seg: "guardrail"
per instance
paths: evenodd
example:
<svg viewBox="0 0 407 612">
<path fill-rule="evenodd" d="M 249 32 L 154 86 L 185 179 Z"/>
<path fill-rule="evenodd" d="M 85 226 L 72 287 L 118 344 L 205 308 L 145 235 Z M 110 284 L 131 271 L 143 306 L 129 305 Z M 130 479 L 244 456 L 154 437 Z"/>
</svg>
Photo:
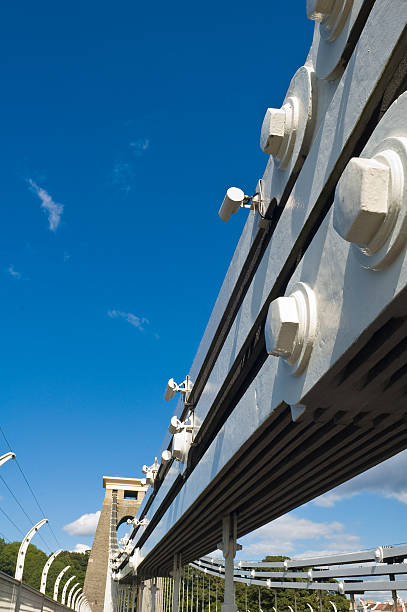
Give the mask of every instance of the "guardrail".
<svg viewBox="0 0 407 612">
<path fill-rule="evenodd" d="M 72 612 L 72 610 L 49 597 L 30 586 L 25 584 L 0 571 L 0 612 L 68 612 Z"/>
</svg>

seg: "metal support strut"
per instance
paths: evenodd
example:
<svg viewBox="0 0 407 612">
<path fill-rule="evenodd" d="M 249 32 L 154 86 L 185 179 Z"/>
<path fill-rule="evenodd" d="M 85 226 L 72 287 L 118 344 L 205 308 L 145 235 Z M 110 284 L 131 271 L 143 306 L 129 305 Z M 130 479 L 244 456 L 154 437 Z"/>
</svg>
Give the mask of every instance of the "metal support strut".
<svg viewBox="0 0 407 612">
<path fill-rule="evenodd" d="M 178 612 L 179 608 L 180 594 L 180 590 L 182 567 L 182 563 L 181 556 L 178 552 L 174 554 L 173 569 L 173 608 L 172 612 Z"/>
<path fill-rule="evenodd" d="M 223 518 L 222 525 L 222 542 L 218 544 L 218 549 L 223 551 L 225 562 L 224 591 L 224 602 L 221 608 L 221 612 L 237 612 L 237 606 L 235 602 L 234 575 L 234 559 L 237 551 L 242 549 L 241 545 L 236 542 L 237 536 L 237 518 L 235 513 Z"/>
</svg>

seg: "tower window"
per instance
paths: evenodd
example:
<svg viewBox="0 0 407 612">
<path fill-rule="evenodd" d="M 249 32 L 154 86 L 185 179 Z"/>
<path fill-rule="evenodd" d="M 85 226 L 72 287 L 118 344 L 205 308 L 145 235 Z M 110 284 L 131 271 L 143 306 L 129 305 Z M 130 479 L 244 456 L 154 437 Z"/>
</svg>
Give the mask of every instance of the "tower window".
<svg viewBox="0 0 407 612">
<path fill-rule="evenodd" d="M 137 500 L 138 498 L 138 492 L 136 491 L 124 491 L 124 499 Z"/>
</svg>

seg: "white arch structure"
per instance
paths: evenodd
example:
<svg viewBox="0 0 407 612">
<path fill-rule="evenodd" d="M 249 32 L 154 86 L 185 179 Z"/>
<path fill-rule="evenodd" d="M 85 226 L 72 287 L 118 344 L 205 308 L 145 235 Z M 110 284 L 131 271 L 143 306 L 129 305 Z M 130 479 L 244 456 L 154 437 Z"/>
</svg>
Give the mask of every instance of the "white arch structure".
<svg viewBox="0 0 407 612">
<path fill-rule="evenodd" d="M 68 579 L 63 588 L 61 599 L 62 606 L 63 605 L 65 605 L 67 589 L 69 585 L 76 577 L 75 574 Z"/>
<path fill-rule="evenodd" d="M 72 596 L 74 591 L 80 584 L 79 582 L 78 582 L 73 585 L 68 594 L 67 601 L 67 607 L 71 607 Z"/>
<path fill-rule="evenodd" d="M 82 587 L 80 587 L 74 594 L 72 598 L 71 605 L 72 609 L 76 609 L 75 608 L 76 601 L 80 594 L 82 590 Z"/>
<path fill-rule="evenodd" d="M 87 604 L 87 600 L 85 594 L 82 594 L 78 599 L 76 603 L 75 611 L 78 612 L 83 604 L 86 602 Z"/>
<path fill-rule="evenodd" d="M 16 457 L 15 453 L 11 452 L 9 452 L 1 456 L 0 457 L 0 467 L 5 463 L 11 459 L 15 459 Z"/>
<path fill-rule="evenodd" d="M 26 553 L 31 540 L 37 531 L 46 523 L 48 523 L 48 519 L 42 519 L 33 527 L 29 531 L 21 543 L 18 554 L 17 558 L 15 574 L 15 579 L 21 581 L 23 577 L 24 565 Z"/>
<path fill-rule="evenodd" d="M 54 560 L 62 551 L 62 549 L 59 549 L 51 555 L 45 564 L 42 572 L 40 592 L 44 594 L 45 594 L 46 590 L 47 578 L 49 569 Z"/>
<path fill-rule="evenodd" d="M 59 585 L 63 576 L 70 567 L 70 565 L 67 566 L 61 570 L 60 574 L 57 577 L 55 582 L 54 589 L 53 599 L 56 601 L 58 600 L 58 595 Z"/>
</svg>

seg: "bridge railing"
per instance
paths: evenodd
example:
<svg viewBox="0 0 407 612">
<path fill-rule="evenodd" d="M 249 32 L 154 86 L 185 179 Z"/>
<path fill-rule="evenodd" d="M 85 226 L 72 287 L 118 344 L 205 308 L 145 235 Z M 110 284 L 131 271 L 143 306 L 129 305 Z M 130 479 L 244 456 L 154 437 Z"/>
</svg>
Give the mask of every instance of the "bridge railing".
<svg viewBox="0 0 407 612">
<path fill-rule="evenodd" d="M 0 571 L 0 612 L 72 612 L 72 610 L 43 594 L 34 588 L 21 582 Z"/>
</svg>

